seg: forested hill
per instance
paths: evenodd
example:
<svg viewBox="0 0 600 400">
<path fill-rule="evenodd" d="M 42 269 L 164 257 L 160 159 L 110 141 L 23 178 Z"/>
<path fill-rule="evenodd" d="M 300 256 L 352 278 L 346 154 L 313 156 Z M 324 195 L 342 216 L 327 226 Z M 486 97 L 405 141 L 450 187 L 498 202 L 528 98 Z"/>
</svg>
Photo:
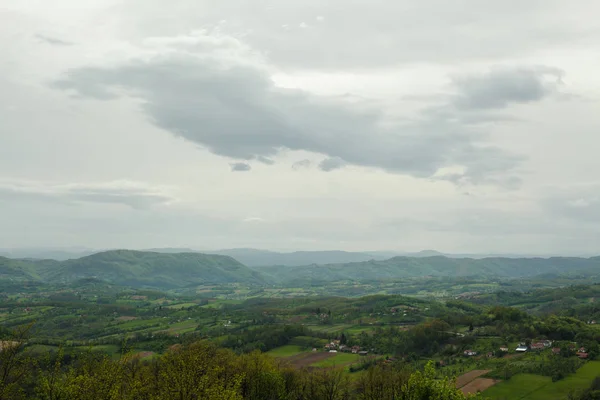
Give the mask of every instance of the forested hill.
<svg viewBox="0 0 600 400">
<path fill-rule="evenodd" d="M 0 278 L 15 280 L 42 280 L 52 283 L 69 283 L 84 278 L 95 278 L 108 282 L 125 286 L 140 287 L 147 286 L 167 289 L 208 283 L 212 284 L 240 282 L 258 284 L 265 283 L 259 273 L 250 269 L 231 257 L 196 253 L 186 253 L 170 254 L 124 250 L 115 250 L 95 254 L 77 259 L 64 261 L 15 259 L 0 258 Z"/>
<path fill-rule="evenodd" d="M 600 257 L 586 258 L 568 258 L 564 257 L 542 258 L 486 258 L 482 259 L 460 258 L 449 258 L 441 256 L 433 257 L 396 257 L 381 261 L 374 260 L 362 262 L 294 267 L 285 266 L 253 267 L 258 271 L 281 284 L 300 284 L 330 282 L 350 280 L 357 281 L 368 281 L 428 276 L 443 277 L 513 278 L 532 277 L 545 274 L 559 275 L 582 274 L 589 276 L 594 276 L 600 274 Z"/>
<path fill-rule="evenodd" d="M 350 252 L 334 250 L 330 251 L 298 251 L 287 253 L 276 252 L 256 249 L 230 249 L 214 251 L 208 253 L 230 256 L 250 267 L 259 266 L 281 265 L 286 266 L 300 266 L 312 264 L 328 264 L 358 262 L 368 261 L 373 259 L 378 260 L 386 259 L 393 256 L 379 253 Z"/>
<path fill-rule="evenodd" d="M 527 278 L 545 275 L 581 275 L 592 277 L 600 275 L 600 257 L 588 258 L 486 258 L 482 259 L 435 257 L 395 257 L 385 260 L 375 260 L 345 263 L 297 266 L 248 267 L 230 256 L 196 253 L 166 253 L 125 250 L 114 250 L 66 261 L 0 258 L 0 280 L 23 281 L 41 281 L 51 283 L 70 283 L 83 278 L 94 278 L 115 284 L 134 287 L 152 287 L 164 289 L 187 287 L 202 284 L 242 283 L 259 285 L 276 284 L 286 286 L 324 284 L 331 282 L 350 281 L 367 282 L 419 277 L 468 277 L 496 279 Z"/>
</svg>

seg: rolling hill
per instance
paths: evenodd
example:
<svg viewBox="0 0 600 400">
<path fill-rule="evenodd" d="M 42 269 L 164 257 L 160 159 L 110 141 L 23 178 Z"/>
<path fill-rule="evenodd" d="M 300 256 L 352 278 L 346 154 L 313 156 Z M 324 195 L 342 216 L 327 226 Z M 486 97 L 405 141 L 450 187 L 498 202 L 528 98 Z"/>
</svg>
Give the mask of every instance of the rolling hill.
<svg viewBox="0 0 600 400">
<path fill-rule="evenodd" d="M 0 259 L 0 274 L 8 278 L 43 280 L 50 283 L 70 283 L 87 278 L 93 278 L 120 285 L 135 287 L 153 287 L 165 289 L 205 284 L 235 283 L 239 282 L 257 284 L 265 283 L 260 274 L 252 270 L 230 257 L 197 253 L 185 253 L 171 254 L 125 250 L 113 250 L 65 261 Z"/>
<path fill-rule="evenodd" d="M 207 253 L 230 256 L 244 264 L 251 267 L 258 266 L 270 266 L 274 265 L 289 266 L 300 266 L 312 264 L 330 264 L 360 262 L 372 260 L 382 260 L 390 257 L 382 254 L 374 254 L 363 252 L 350 252 L 333 250 L 331 251 L 299 251 L 286 253 L 276 252 L 265 250 L 239 248 L 241 249 L 230 249 L 214 251 L 210 251 Z"/>
<path fill-rule="evenodd" d="M 386 260 L 336 264 L 318 265 L 310 265 L 299 267 L 281 266 L 259 267 L 254 268 L 282 285 L 296 285 L 342 281 L 377 281 L 426 276 L 443 277 L 470 277 L 500 279 L 532 277 L 544 274 L 562 275 L 576 273 L 592 276 L 600 274 L 600 257 L 588 258 L 569 258 L 563 257 L 541 258 L 487 258 L 481 259 L 463 258 L 459 259 L 440 256 L 432 257 L 396 257 Z"/>
<path fill-rule="evenodd" d="M 134 287 L 151 287 L 165 289 L 188 287 L 201 284 L 213 284 L 236 283 L 263 285 L 275 284 L 285 286 L 297 286 L 345 281 L 364 282 L 381 281 L 420 277 L 466 277 L 484 279 L 504 279 L 527 278 L 546 276 L 571 275 L 590 277 L 600 276 L 600 257 L 586 258 L 564 257 L 540 258 L 505 258 L 493 257 L 480 259 L 466 258 L 449 258 L 444 256 L 418 257 L 399 256 L 384 260 L 373 260 L 343 263 L 315 264 L 296 266 L 277 265 L 248 267 L 230 256 L 198 253 L 171 253 L 125 250 L 112 250 L 65 261 L 0 258 L 0 279 L 13 281 L 33 281 L 70 284 L 81 279 L 92 278 L 118 285 Z M 331 258 L 347 256 L 331 252 Z M 315 255 L 309 253 L 310 260 Z"/>
</svg>

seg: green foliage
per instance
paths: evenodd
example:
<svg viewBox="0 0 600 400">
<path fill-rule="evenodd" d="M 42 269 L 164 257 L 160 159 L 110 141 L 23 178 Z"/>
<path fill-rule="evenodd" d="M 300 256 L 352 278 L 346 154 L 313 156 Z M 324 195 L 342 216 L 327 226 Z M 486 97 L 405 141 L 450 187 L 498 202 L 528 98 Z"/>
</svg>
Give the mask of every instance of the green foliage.
<svg viewBox="0 0 600 400">
<path fill-rule="evenodd" d="M 255 267 L 255 269 L 271 277 L 281 284 L 294 285 L 320 284 L 324 282 L 349 281 L 369 282 L 383 280 L 407 278 L 420 276 L 447 277 L 468 277 L 472 276 L 492 278 L 507 278 L 530 277 L 542 274 L 561 274 L 567 270 L 573 272 L 577 271 L 596 274 L 600 263 L 600 258 L 562 258 L 556 257 L 547 259 L 535 258 L 493 258 L 475 259 L 463 258 L 459 259 L 438 256 L 434 257 L 396 257 L 386 260 L 320 265 L 309 265 L 299 268 L 292 266 L 278 266 Z"/>
<path fill-rule="evenodd" d="M 38 364 L 35 378 L 29 380 L 30 385 L 17 382 L 11 390 L 2 392 L 2 399 L 34 398 L 41 400 L 93 400 L 97 399 L 122 400 L 146 399 L 151 400 L 175 399 L 184 400 L 208 399 L 221 400 L 340 400 L 393 399 L 416 400 L 434 399 L 441 400 L 461 400 L 465 398 L 452 381 L 435 379 L 435 371 L 432 363 L 428 364 L 423 372 L 410 372 L 406 369 L 397 369 L 381 366 L 373 366 L 355 382 L 351 382 L 343 369 L 293 370 L 279 364 L 270 356 L 256 352 L 237 356 L 232 352 L 203 341 L 174 348 L 150 362 L 141 361 L 136 355 L 128 354 L 117 360 L 90 352 L 81 354 L 78 358 L 66 361 L 64 352 L 60 349 L 54 358 Z"/>
<path fill-rule="evenodd" d="M 125 250 L 114 250 L 95 254 L 77 259 L 60 262 L 49 260 L 42 261 L 30 260 L 13 260 L 0 257 L 0 277 L 18 278 L 24 280 L 36 280 L 41 279 L 51 282 L 64 283 L 75 282 L 82 279 L 93 278 L 121 285 L 135 287 L 154 287 L 164 289 L 186 287 L 193 284 L 239 282 L 252 283 L 264 283 L 263 278 L 257 273 L 230 257 L 195 253 L 185 253 L 171 254 Z"/>
</svg>

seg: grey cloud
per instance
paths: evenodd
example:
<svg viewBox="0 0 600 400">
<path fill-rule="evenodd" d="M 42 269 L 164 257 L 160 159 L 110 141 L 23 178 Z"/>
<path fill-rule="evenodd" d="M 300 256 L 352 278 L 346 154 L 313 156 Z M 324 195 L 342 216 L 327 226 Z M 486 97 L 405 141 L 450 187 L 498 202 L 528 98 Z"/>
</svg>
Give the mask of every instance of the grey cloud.
<svg viewBox="0 0 600 400">
<path fill-rule="evenodd" d="M 320 170 L 327 172 L 342 168 L 346 165 L 346 162 L 339 158 L 336 157 L 332 158 L 327 158 L 320 162 L 318 166 Z"/>
<path fill-rule="evenodd" d="M 310 167 L 312 163 L 311 162 L 309 159 L 302 159 L 304 160 L 300 160 L 292 164 L 292 169 L 297 170 L 298 170 Z"/>
<path fill-rule="evenodd" d="M 251 165 L 248 165 L 250 164 L 239 162 L 241 163 L 232 163 L 230 164 L 232 173 L 233 172 L 243 172 L 250 171 L 251 169 Z"/>
<path fill-rule="evenodd" d="M 512 103 L 528 103 L 538 101 L 556 91 L 557 85 L 561 83 L 561 79 L 564 74 L 561 70 L 548 67 L 526 68 L 496 68 L 484 74 L 478 75 L 470 75 L 454 78 L 454 85 L 459 89 L 459 94 L 454 102 L 458 108 L 473 109 L 482 109 L 503 108 Z"/>
<path fill-rule="evenodd" d="M 103 100 L 126 94 L 140 99 L 142 108 L 156 125 L 174 134 L 206 147 L 215 154 L 245 160 L 273 157 L 283 149 L 311 151 L 350 164 L 379 168 L 395 173 L 401 173 L 419 177 L 432 177 L 439 168 L 451 165 L 465 166 L 464 180 L 473 183 L 500 182 L 498 175 L 505 175 L 519 164 L 519 158 L 481 142 L 481 133 L 451 118 L 423 114 L 420 118 L 391 127 L 382 124 L 386 118 L 380 112 L 335 98 L 321 97 L 298 90 L 285 89 L 274 86 L 265 69 L 250 63 L 234 59 L 221 59 L 219 44 L 206 37 L 202 41 L 202 52 L 193 55 L 183 52 L 111 68 L 90 67 L 72 70 L 61 80 L 55 83 L 55 87 L 72 90 L 79 95 Z"/>
<path fill-rule="evenodd" d="M 273 165 L 276 163 L 272 159 L 261 156 L 260 156 L 256 159 L 260 162 L 267 165 Z"/>
<path fill-rule="evenodd" d="M 98 203 L 123 204 L 135 209 L 144 209 L 156 205 L 172 202 L 174 198 L 147 186 L 134 182 L 119 181 L 97 184 L 61 184 L 63 185 L 25 182 L 21 183 L 0 183 L 0 199 L 10 200 L 21 199 L 40 200 L 44 202 L 52 201 L 60 203 Z"/>
<path fill-rule="evenodd" d="M 36 34 L 35 37 L 41 41 L 51 45 L 58 46 L 71 46 L 75 44 L 72 42 L 66 41 L 52 37 L 41 34 Z"/>
</svg>

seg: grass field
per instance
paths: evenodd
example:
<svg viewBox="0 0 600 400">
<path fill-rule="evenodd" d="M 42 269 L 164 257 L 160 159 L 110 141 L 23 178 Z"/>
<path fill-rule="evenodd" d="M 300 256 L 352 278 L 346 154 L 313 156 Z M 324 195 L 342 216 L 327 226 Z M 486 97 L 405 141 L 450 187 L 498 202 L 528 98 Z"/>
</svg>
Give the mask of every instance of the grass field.
<svg viewBox="0 0 600 400">
<path fill-rule="evenodd" d="M 333 333 L 345 331 L 345 330 L 350 328 L 354 325 L 344 324 L 338 324 L 334 325 L 319 325 L 309 326 L 310 330 L 317 332 L 328 333 Z"/>
<path fill-rule="evenodd" d="M 304 352 L 305 351 L 302 347 L 294 345 L 286 345 L 284 346 L 278 347 L 267 352 L 267 354 L 268 354 L 275 357 L 290 357 Z"/>
<path fill-rule="evenodd" d="M 356 354 L 346 353 L 334 353 L 334 355 L 324 360 L 311 364 L 311 366 L 318 367 L 326 367 L 341 366 L 345 366 L 359 361 L 360 356 Z"/>
<path fill-rule="evenodd" d="M 165 307 L 165 308 L 172 309 L 177 309 L 193 307 L 198 305 L 197 303 L 189 302 L 188 303 L 184 303 L 172 304 Z"/>
<path fill-rule="evenodd" d="M 502 382 L 492 387 L 484 392 L 485 397 L 491 400 L 506 400 L 529 399 L 532 393 L 552 383 L 550 378 L 531 374 L 519 374 L 514 376 L 508 381 Z"/>
<path fill-rule="evenodd" d="M 492 400 L 516 399 L 533 400 L 560 400 L 567 399 L 569 393 L 574 390 L 587 388 L 591 383 L 594 378 L 600 375 L 600 360 L 587 363 L 578 370 L 577 373 L 557 382 L 553 383 L 550 378 L 536 375 L 524 374 L 520 374 L 513 377 L 508 381 L 499 384 L 485 391 L 484 395 Z"/>
<path fill-rule="evenodd" d="M 344 331 L 347 333 L 355 335 L 359 334 L 362 332 L 366 332 L 368 333 L 375 330 L 375 327 L 371 326 L 361 326 L 357 325 L 347 329 Z"/>
</svg>

